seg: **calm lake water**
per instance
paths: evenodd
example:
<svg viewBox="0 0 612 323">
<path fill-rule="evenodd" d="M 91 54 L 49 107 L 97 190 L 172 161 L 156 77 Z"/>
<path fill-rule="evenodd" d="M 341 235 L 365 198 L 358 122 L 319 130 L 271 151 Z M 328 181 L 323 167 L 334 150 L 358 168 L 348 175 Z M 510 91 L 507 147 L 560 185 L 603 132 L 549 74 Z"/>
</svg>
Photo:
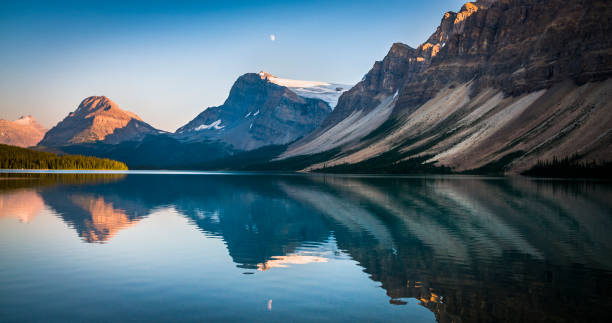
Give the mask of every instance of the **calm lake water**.
<svg viewBox="0 0 612 323">
<path fill-rule="evenodd" d="M 0 174 L 0 321 L 90 322 L 109 321 L 224 321 L 507 322 L 608 322 L 612 305 L 612 186 L 607 182 L 534 180 L 520 178 L 424 177 L 401 178 L 191 173 L 127 173 L 121 174 Z"/>
</svg>

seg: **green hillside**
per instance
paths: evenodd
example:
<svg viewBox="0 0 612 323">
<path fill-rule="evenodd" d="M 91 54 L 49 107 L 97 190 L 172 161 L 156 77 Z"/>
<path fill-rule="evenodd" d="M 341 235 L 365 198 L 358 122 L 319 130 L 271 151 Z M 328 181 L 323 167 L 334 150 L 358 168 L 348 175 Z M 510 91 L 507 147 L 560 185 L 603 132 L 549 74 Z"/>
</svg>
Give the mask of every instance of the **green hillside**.
<svg viewBox="0 0 612 323">
<path fill-rule="evenodd" d="M 39 169 L 72 170 L 127 170 L 128 168 L 124 163 L 113 160 L 79 155 L 64 155 L 60 156 L 53 153 L 43 152 L 12 146 L 0 144 L 0 169 Z"/>
</svg>

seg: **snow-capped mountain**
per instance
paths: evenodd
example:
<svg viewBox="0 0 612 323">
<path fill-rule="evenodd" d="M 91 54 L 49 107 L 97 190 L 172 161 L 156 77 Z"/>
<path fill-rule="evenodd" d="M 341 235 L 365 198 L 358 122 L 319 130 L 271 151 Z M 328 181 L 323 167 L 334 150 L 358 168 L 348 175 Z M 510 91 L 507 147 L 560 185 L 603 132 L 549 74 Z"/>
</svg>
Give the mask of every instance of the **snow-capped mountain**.
<svg viewBox="0 0 612 323">
<path fill-rule="evenodd" d="M 31 116 L 23 116 L 16 120 L 11 121 L 0 119 L 0 143 L 16 146 L 25 147 L 35 146 L 43 137 L 47 130 L 41 125 Z"/>
<path fill-rule="evenodd" d="M 236 150 L 250 150 L 269 145 L 280 145 L 289 143 L 309 133 L 321 124 L 324 119 L 331 111 L 329 104 L 318 97 L 325 97 L 333 102 L 335 98 L 330 95 L 329 91 L 313 94 L 324 86 L 331 86 L 320 83 L 300 83 L 296 80 L 291 83 L 301 89 L 311 89 L 311 97 L 299 95 L 294 89 L 279 84 L 287 84 L 289 80 L 274 78 L 274 83 L 268 73 L 248 73 L 238 78 L 234 84 L 227 99 L 223 105 L 206 109 L 190 122 L 177 130 L 176 137 L 185 141 L 211 141 L 226 144 Z"/>
<path fill-rule="evenodd" d="M 315 98 L 327 102 L 332 110 L 336 107 L 339 98 L 342 94 L 350 89 L 352 85 L 314 81 L 293 80 L 291 79 L 280 78 L 264 71 L 260 71 L 259 74 L 262 79 L 266 79 L 275 84 L 289 88 L 301 97 L 308 98 Z"/>
</svg>

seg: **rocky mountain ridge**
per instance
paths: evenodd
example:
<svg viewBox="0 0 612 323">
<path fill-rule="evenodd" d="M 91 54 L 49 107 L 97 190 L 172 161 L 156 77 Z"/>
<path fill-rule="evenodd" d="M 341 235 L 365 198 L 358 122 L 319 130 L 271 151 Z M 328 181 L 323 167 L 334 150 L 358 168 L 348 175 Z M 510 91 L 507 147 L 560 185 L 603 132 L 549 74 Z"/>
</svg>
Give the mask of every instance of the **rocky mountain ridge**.
<svg viewBox="0 0 612 323">
<path fill-rule="evenodd" d="M 382 62 L 377 62 L 364 79 L 340 98 L 337 108 L 314 133 L 294 144 L 282 155 L 280 159 L 334 151 L 305 169 L 310 170 L 340 166 L 349 169 L 355 164 L 361 171 L 375 171 L 377 167 L 396 167 L 404 163 L 431 164 L 448 167 L 456 171 L 473 170 L 495 164 L 506 172 L 521 172 L 541 160 L 570 157 L 580 160 L 612 161 L 612 126 L 610 98 L 612 67 L 611 7 L 604 1 L 577 1 L 500 0 L 466 3 L 458 13 L 446 12 L 434 34 L 416 49 L 396 43 Z M 368 125 L 367 131 L 354 124 Z"/>
</svg>

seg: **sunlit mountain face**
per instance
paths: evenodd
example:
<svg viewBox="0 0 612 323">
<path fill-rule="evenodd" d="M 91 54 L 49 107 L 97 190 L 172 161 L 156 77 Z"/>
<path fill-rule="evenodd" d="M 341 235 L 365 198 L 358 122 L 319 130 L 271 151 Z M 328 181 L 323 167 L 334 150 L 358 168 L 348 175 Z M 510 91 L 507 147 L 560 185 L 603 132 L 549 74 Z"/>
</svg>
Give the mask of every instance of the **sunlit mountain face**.
<svg viewBox="0 0 612 323">
<path fill-rule="evenodd" d="M 16 120 L 11 121 L 0 119 L 0 144 L 5 144 L 14 146 L 25 147 L 35 146 L 43 137 L 47 130 L 41 125 L 31 116 L 23 116 Z"/>
<path fill-rule="evenodd" d="M 416 177 L 410 178 L 255 175 L 182 175 L 140 174 L 106 178 L 71 175 L 40 178 L 11 173 L 0 180 L 0 254 L 5 259 L 0 266 L 1 295 L 33 295 L 29 288 L 45 288 L 47 294 L 9 302 L 5 296 L 0 296 L 0 321 L 23 318 L 33 302 L 47 302 L 60 311 L 66 303 L 59 302 L 64 296 L 79 305 L 73 311 L 103 320 L 126 310 L 141 319 L 153 319 L 147 314 L 110 306 L 121 301 L 166 317 L 178 313 L 179 303 L 190 309 L 190 318 L 210 319 L 206 306 L 217 306 L 217 320 L 241 319 L 243 315 L 260 315 L 271 320 L 315 320 L 319 314 L 308 309 L 328 309 L 332 319 L 358 314 L 359 319 L 405 320 L 449 322 L 573 321 L 602 321 L 612 300 L 608 286 L 612 283 L 612 217 L 612 186 L 605 182 L 557 181 L 463 177 Z M 206 300 L 205 305 L 184 300 L 187 294 Z M 93 311 L 92 303 L 107 305 L 104 313 Z M 26 288 L 9 282 L 21 279 L 30 282 Z M 163 305 L 151 297 L 151 292 L 166 300 Z M 338 304 L 351 313 L 325 307 Z M 39 270 L 52 279 L 36 279 Z M 99 287 L 109 293 L 91 293 Z M 35 308 L 29 315 L 44 315 Z M 79 300 L 64 293 L 69 289 Z"/>
</svg>

